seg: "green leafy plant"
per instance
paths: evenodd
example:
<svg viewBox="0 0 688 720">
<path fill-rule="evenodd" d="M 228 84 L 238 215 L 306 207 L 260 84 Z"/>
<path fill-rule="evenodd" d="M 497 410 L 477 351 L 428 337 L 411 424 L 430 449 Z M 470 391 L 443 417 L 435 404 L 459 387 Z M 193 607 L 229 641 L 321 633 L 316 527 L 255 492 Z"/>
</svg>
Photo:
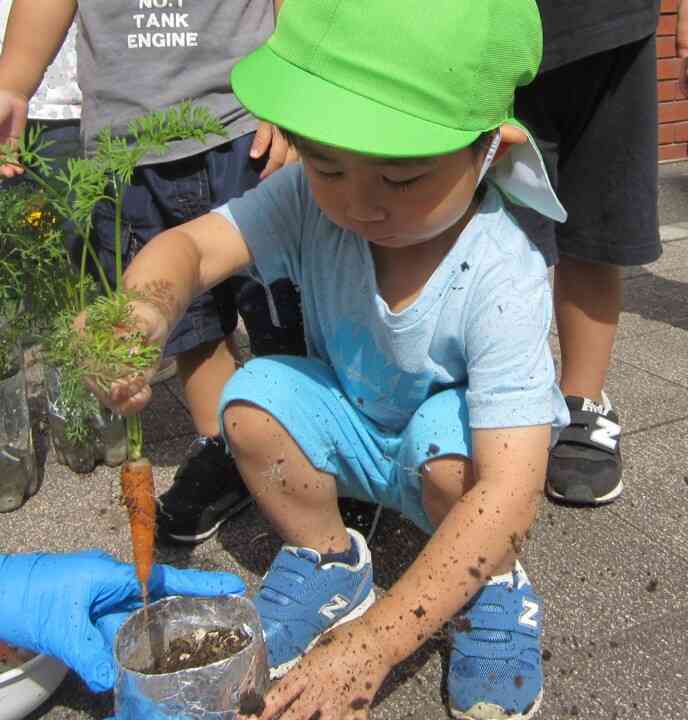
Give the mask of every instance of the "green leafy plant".
<svg viewBox="0 0 688 720">
<path fill-rule="evenodd" d="M 103 389 L 126 375 L 137 374 L 155 365 L 159 358 L 161 348 L 148 346 L 133 325 L 129 307 L 133 295 L 124 291 L 122 254 L 123 206 L 125 190 L 131 184 L 135 169 L 144 158 L 164 155 L 171 142 L 192 139 L 204 142 L 208 136 L 225 136 L 226 132 L 220 121 L 204 107 L 195 107 L 187 101 L 174 108 L 135 119 L 129 124 L 127 137 L 114 137 L 108 128 L 98 135 L 95 152 L 87 158 L 69 159 L 66 168 L 50 178 L 50 164 L 44 153 L 49 144 L 42 138 L 40 130 L 32 128 L 15 144 L 0 145 L 0 164 L 23 165 L 27 177 L 41 190 L 48 205 L 59 219 L 69 221 L 82 243 L 77 280 L 62 289 L 63 310 L 59 313 L 46 343 L 46 360 L 60 371 L 61 389 L 69 439 L 84 442 L 88 436 L 88 419 L 93 411 L 89 394 L 84 388 L 85 378 L 92 377 Z M 115 283 L 111 285 L 92 243 L 93 211 L 97 203 L 108 203 L 115 211 Z M 129 459 L 141 458 L 142 436 L 140 417 L 127 418 Z M 96 302 L 87 307 L 93 284 L 88 272 L 89 260 L 102 295 Z M 74 329 L 75 316 L 85 309 L 86 315 L 83 331 Z"/>
<path fill-rule="evenodd" d="M 65 419 L 68 440 L 77 443 L 84 443 L 90 438 L 90 428 L 84 420 L 96 414 L 98 410 L 97 401 L 85 384 L 85 377 L 89 378 L 106 391 L 113 380 L 142 373 L 158 362 L 161 349 L 157 346 L 147 344 L 142 334 L 135 324 L 130 303 L 139 297 L 135 292 L 119 292 L 109 298 L 101 297 L 86 308 L 83 332 L 74 331 L 74 314 L 61 313 L 44 350 L 44 357 L 49 364 L 59 368 L 61 397 L 58 409 Z M 139 433 L 133 453 L 141 453 L 142 437 Z"/>
<path fill-rule="evenodd" d="M 65 305 L 62 294 L 66 284 L 75 277 L 65 249 L 62 230 L 54 214 L 50 210 L 43 194 L 26 183 L 4 188 L 0 193 L 0 372 L 9 373 L 9 355 L 26 334 L 38 334 L 49 326 L 49 319 Z"/>
</svg>

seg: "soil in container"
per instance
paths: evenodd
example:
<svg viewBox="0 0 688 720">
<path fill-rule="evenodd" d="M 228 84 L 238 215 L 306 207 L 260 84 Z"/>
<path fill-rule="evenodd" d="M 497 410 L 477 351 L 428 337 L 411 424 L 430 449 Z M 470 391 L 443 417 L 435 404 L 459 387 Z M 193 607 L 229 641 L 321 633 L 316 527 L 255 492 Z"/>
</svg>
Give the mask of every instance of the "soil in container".
<svg viewBox="0 0 688 720">
<path fill-rule="evenodd" d="M 200 668 L 230 657 L 238 653 L 250 645 L 251 639 L 250 633 L 241 628 L 221 628 L 219 629 L 198 629 L 190 635 L 173 640 L 165 651 L 160 656 L 155 658 L 152 664 L 140 671 L 144 674 L 163 674 L 196 668 Z"/>
</svg>

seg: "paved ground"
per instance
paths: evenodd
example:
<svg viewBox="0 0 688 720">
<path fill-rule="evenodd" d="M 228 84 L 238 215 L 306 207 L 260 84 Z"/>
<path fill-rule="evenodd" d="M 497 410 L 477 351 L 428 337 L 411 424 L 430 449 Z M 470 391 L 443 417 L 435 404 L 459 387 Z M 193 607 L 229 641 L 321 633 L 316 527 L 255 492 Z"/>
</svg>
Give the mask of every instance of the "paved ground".
<svg viewBox="0 0 688 720">
<path fill-rule="evenodd" d="M 546 699 L 538 717 L 548 720 L 571 718 L 633 720 L 685 720 L 688 716 L 688 436 L 688 226 L 684 187 L 688 180 L 679 166 L 664 170 L 660 201 L 663 220 L 664 255 L 654 266 L 629 269 L 626 290 L 626 305 L 606 388 L 622 414 L 626 491 L 622 499 L 605 509 L 579 510 L 544 504 L 523 562 L 546 602 Z M 91 475 L 79 476 L 56 464 L 39 432 L 40 451 L 45 460 L 43 485 L 39 493 L 17 512 L 0 516 L 0 551 L 63 550 L 97 546 L 129 559 L 128 531 L 123 511 L 118 502 L 117 471 L 102 466 Z M 439 636 L 398 669 L 386 684 L 372 713 L 374 720 L 445 719 L 446 645 Z M 159 548 L 159 560 L 179 564 L 238 571 L 252 583 L 265 571 L 278 542 L 254 510 L 249 510 L 205 545 L 191 551 Z M 145 419 L 148 452 L 155 464 L 159 491 L 168 486 L 192 436 L 192 426 L 175 380 L 158 387 Z M 388 588 L 423 543 L 419 533 L 390 513 L 385 513 L 372 545 L 379 586 Z M 32 719 L 102 718 L 112 713 L 111 696 L 92 696 L 72 674 Z"/>
</svg>

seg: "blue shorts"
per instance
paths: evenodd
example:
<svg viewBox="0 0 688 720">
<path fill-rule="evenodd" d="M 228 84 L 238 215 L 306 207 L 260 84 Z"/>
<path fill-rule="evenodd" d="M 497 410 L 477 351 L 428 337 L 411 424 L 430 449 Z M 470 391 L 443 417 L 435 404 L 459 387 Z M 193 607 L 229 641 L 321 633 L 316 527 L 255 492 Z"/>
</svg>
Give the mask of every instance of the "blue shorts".
<svg viewBox="0 0 688 720">
<path fill-rule="evenodd" d="M 141 247 L 159 233 L 201 216 L 218 206 L 256 186 L 266 159 L 252 160 L 249 154 L 255 133 L 251 133 L 197 155 L 169 162 L 142 166 L 136 169 L 131 186 L 124 192 L 122 253 L 125 268 Z M 297 293 L 281 294 L 280 301 L 291 301 L 294 307 L 283 310 L 278 303 L 276 309 L 283 329 L 285 318 L 295 318 L 290 325 L 296 324 L 289 334 L 273 325 L 264 288 L 250 278 L 234 277 L 194 299 L 184 316 L 172 331 L 165 350 L 165 356 L 189 351 L 204 343 L 213 342 L 230 335 L 236 327 L 242 303 L 248 312 L 242 314 L 253 346 L 259 343 L 256 338 L 264 339 L 263 345 L 272 346 L 272 352 L 299 352 L 303 344 Z M 115 274 L 114 210 L 111 203 L 99 203 L 94 212 L 94 234 L 96 250 L 110 282 L 114 286 Z"/>
<path fill-rule="evenodd" d="M 252 360 L 236 372 L 224 388 L 219 405 L 220 426 L 224 427 L 223 413 L 230 402 L 241 401 L 256 405 L 276 418 L 294 439 L 315 468 L 336 477 L 338 495 L 378 503 L 400 512 L 428 534 L 434 532 L 434 526 L 423 508 L 421 469 L 429 460 L 448 455 L 471 456 L 471 436 L 464 388 L 445 390 L 431 397 L 420 406 L 406 427 L 399 433 L 383 430 L 349 402 L 343 393 L 333 370 L 323 362 L 313 358 L 272 356 Z"/>
</svg>

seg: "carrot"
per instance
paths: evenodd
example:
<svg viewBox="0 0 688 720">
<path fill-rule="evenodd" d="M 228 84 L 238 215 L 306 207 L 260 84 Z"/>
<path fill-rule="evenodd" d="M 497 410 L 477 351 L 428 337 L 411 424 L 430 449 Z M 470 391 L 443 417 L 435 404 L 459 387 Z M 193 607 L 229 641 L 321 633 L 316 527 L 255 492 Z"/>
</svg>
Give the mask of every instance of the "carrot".
<svg viewBox="0 0 688 720">
<path fill-rule="evenodd" d="M 153 561 L 155 526 L 155 512 L 156 508 L 154 490 L 152 465 L 145 457 L 137 460 L 127 462 L 122 466 L 121 475 L 121 484 L 124 501 L 128 510 L 136 574 L 141 583 L 143 599 L 147 598 L 147 587 L 152 569 Z"/>
</svg>

